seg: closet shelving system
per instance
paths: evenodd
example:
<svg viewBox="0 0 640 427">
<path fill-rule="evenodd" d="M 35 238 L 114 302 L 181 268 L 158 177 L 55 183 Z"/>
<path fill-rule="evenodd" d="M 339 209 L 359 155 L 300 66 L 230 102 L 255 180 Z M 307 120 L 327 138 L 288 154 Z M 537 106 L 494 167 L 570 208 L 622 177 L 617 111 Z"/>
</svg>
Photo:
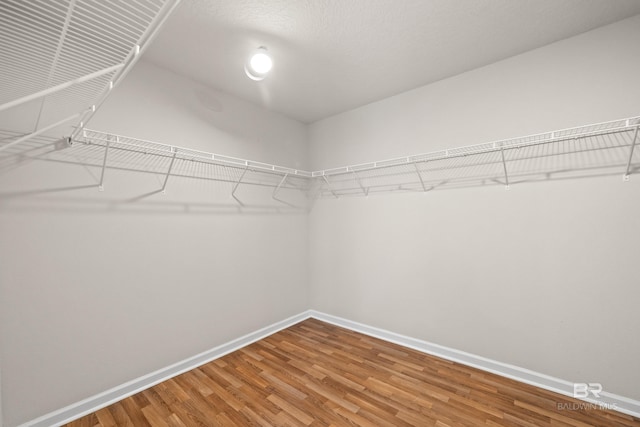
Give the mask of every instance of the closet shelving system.
<svg viewBox="0 0 640 427">
<path fill-rule="evenodd" d="M 26 132 L 1 131 L 0 153 L 3 157 L 38 158 L 69 162 L 80 157 L 82 166 L 100 168 L 98 189 L 105 190 L 106 172 L 109 168 L 152 173 L 161 177 L 161 191 L 165 190 L 171 176 L 209 179 L 227 183 L 231 196 L 240 207 L 245 205 L 237 193 L 240 186 L 251 185 L 268 188 L 277 203 L 290 204 L 279 193 L 283 189 L 300 191 L 311 199 L 327 197 L 360 196 L 384 192 L 411 191 L 426 192 L 436 189 L 499 184 L 507 188 L 520 182 L 619 173 L 626 179 L 639 168 L 640 154 L 636 148 L 640 117 L 635 117 L 429 153 L 311 172 L 88 129 L 86 124 L 114 87 L 122 80 L 177 5 L 180 0 L 139 0 L 128 2 L 104 2 L 100 0 L 3 0 L 0 5 L 0 113 L 19 108 L 21 116 L 32 115 L 34 127 Z M 35 143 L 66 126 L 70 148 L 43 154 L 29 147 L 27 155 L 17 147 L 30 140 Z"/>
<path fill-rule="evenodd" d="M 31 123 L 20 125 L 22 134 L 0 147 L 3 151 L 53 130 L 59 131 L 63 129 L 74 138 L 104 101 L 110 92 L 126 75 L 176 6 L 180 0 L 146 0 L 124 1 L 80 0 L 1 0 L 0 8 L 0 112 L 19 113 L 8 121 L 25 122 L 24 117 L 32 119 Z"/>
<path fill-rule="evenodd" d="M 249 184 L 273 187 L 273 199 L 287 203 L 277 198 L 277 192 L 283 188 L 305 191 L 319 197 L 367 196 L 371 193 L 395 191 L 412 191 L 427 192 L 434 189 L 456 187 L 500 184 L 506 187 L 520 182 L 610 174 L 620 174 L 626 182 L 640 164 L 640 150 L 636 150 L 640 125 L 640 116 L 504 140 L 437 151 L 429 153 L 311 172 L 210 153 L 86 129 L 82 133 L 80 140 L 104 150 L 101 179 L 101 185 L 110 147 L 170 159 L 165 164 L 164 178 L 163 191 L 176 160 L 204 163 L 230 170 L 213 179 L 227 182 L 233 185 L 231 195 L 239 204 L 244 205 L 235 193 L 240 185 Z"/>
<path fill-rule="evenodd" d="M 513 184 L 535 181 L 603 175 L 620 174 L 625 182 L 637 170 L 640 163 L 640 152 L 636 149 L 640 117 L 633 117 L 509 139 L 443 150 L 422 154 L 317 171 L 311 173 L 314 179 L 321 180 L 318 189 L 319 197 L 365 196 L 377 192 L 408 191 L 428 192 L 435 189 L 503 184 L 507 190 Z"/>
<path fill-rule="evenodd" d="M 82 145 L 97 147 L 103 154 L 101 166 L 99 189 L 102 190 L 108 161 L 111 157 L 118 168 L 159 174 L 163 176 L 162 187 L 158 190 L 164 192 L 170 176 L 211 180 L 230 184 L 230 195 L 241 207 L 246 205 L 236 193 L 241 185 L 249 185 L 271 188 L 273 200 L 292 207 L 300 207 L 281 198 L 279 192 L 284 189 L 297 190 L 307 194 L 312 176 L 311 172 L 250 160 L 207 152 L 88 129 L 83 129 L 77 140 Z M 156 159 L 149 161 L 140 161 L 143 157 Z M 97 165 L 95 155 L 92 164 Z M 87 161 L 89 156 L 84 156 Z"/>
<path fill-rule="evenodd" d="M 3 0 L 0 4 L 0 120 L 3 125 L 0 131 L 0 166 L 11 166 L 27 159 L 37 159 L 80 164 L 86 167 L 101 167 L 98 188 L 103 191 L 107 168 L 154 173 L 163 176 L 162 192 L 166 188 L 170 175 L 230 182 L 232 196 L 241 207 L 245 205 L 235 193 L 242 184 L 272 187 L 272 199 L 285 205 L 291 204 L 280 197 L 279 191 L 283 189 L 308 190 L 311 173 L 280 166 L 215 154 L 87 129 L 87 123 L 109 94 L 126 75 L 181 0 L 141 0 L 127 1 L 79 0 Z M 68 148 L 63 150 L 53 134 L 68 134 Z M 14 122 L 25 122 L 25 117 L 31 120 L 24 129 L 3 129 Z M 210 171 L 187 166 L 195 163 L 211 165 Z M 46 150 L 54 144 L 57 150 Z"/>
</svg>

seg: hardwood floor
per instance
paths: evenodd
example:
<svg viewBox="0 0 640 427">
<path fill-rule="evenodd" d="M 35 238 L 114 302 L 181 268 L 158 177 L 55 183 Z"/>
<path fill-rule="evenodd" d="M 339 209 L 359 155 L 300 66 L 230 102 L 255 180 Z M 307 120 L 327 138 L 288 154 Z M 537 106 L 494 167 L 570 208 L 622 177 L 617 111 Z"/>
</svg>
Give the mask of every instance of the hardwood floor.
<svg viewBox="0 0 640 427">
<path fill-rule="evenodd" d="M 69 427 L 89 426 L 160 426 L 164 427 L 207 426 L 421 426 L 640 426 L 640 420 L 615 412 L 586 408 L 585 403 L 492 374 L 441 359 L 314 320 L 309 319 L 235 352 L 151 388 L 68 424 Z"/>
</svg>

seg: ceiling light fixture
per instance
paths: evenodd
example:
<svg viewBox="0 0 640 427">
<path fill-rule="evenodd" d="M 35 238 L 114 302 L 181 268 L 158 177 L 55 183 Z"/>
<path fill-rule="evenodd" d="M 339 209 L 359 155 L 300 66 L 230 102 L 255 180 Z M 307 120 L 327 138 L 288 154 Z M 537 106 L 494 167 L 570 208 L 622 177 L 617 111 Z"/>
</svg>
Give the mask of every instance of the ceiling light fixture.
<svg viewBox="0 0 640 427">
<path fill-rule="evenodd" d="M 244 68 L 247 75 L 250 79 L 257 81 L 263 80 L 271 69 L 273 64 L 272 60 L 267 51 L 266 47 L 261 46 L 256 50 L 245 64 Z"/>
</svg>

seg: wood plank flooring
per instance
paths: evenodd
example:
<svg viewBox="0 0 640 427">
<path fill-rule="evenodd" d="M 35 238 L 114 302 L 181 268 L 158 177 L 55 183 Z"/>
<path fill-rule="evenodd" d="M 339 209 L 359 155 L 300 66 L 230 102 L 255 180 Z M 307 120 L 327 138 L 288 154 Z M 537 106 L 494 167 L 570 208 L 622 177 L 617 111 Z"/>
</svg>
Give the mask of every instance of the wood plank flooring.
<svg viewBox="0 0 640 427">
<path fill-rule="evenodd" d="M 68 424 L 69 427 L 155 426 L 168 427 L 206 426 L 404 426 L 640 426 L 640 420 L 617 412 L 585 408 L 585 403 L 492 374 L 424 354 L 315 320 L 309 319 L 235 352 L 151 388 Z"/>
</svg>

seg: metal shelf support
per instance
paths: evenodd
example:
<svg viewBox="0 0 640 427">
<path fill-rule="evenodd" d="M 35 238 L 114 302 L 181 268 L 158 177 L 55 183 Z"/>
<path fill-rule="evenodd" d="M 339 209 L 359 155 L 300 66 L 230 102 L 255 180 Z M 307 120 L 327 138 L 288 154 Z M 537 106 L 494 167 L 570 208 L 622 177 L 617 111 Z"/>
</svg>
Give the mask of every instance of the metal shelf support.
<svg viewBox="0 0 640 427">
<path fill-rule="evenodd" d="M 505 149 L 501 148 L 501 156 L 504 172 L 505 182 L 506 184 L 505 189 L 509 191 L 510 187 L 509 181 L 507 168 L 504 154 L 504 150 Z"/>
<path fill-rule="evenodd" d="M 296 206 L 283 200 L 276 197 L 276 196 L 280 189 L 286 181 L 289 175 L 289 173 L 285 173 L 285 174 L 282 179 L 274 190 L 272 194 L 272 199 L 292 207 L 297 208 Z"/>
<path fill-rule="evenodd" d="M 177 154 L 177 150 L 173 150 L 173 155 L 170 162 L 169 167 L 165 175 L 164 181 L 162 186 L 161 191 L 162 194 L 166 194 L 166 191 L 165 191 L 169 177 L 171 173 L 175 160 Z"/>
<path fill-rule="evenodd" d="M 420 181 L 423 190 L 426 194 L 427 190 L 425 184 L 419 169 L 417 165 L 417 163 L 412 164 L 414 165 L 415 169 Z"/>
<path fill-rule="evenodd" d="M 325 182 L 326 183 L 329 190 L 337 200 L 338 196 L 333 189 L 328 180 L 326 176 L 324 175 L 322 175 L 323 178 Z"/>
<path fill-rule="evenodd" d="M 104 181 L 104 177 L 106 165 L 110 144 L 110 140 L 107 140 L 105 147 L 105 152 L 104 154 L 102 167 L 99 186 L 98 187 L 99 191 L 104 191 L 104 187 L 103 185 Z M 116 138 L 116 143 L 117 141 L 117 136 Z"/>
<path fill-rule="evenodd" d="M 237 197 L 236 198 L 235 193 L 244 177 L 248 169 L 248 165 L 243 171 L 239 179 L 235 184 L 233 189 L 231 195 L 239 204 L 239 205 L 243 207 L 245 206 L 243 202 Z"/>
<path fill-rule="evenodd" d="M 625 173 L 622 180 L 626 182 L 630 180 L 630 176 L 632 160 L 634 152 L 634 149 L 637 141 L 638 133 L 640 128 L 639 124 L 635 129 L 633 140 L 630 149 L 629 158 L 627 164 Z"/>
<path fill-rule="evenodd" d="M 356 171 L 352 171 L 355 180 L 361 189 L 366 198 L 367 196 L 368 198 L 368 191 L 363 185 L 359 177 L 358 176 Z"/>
</svg>

